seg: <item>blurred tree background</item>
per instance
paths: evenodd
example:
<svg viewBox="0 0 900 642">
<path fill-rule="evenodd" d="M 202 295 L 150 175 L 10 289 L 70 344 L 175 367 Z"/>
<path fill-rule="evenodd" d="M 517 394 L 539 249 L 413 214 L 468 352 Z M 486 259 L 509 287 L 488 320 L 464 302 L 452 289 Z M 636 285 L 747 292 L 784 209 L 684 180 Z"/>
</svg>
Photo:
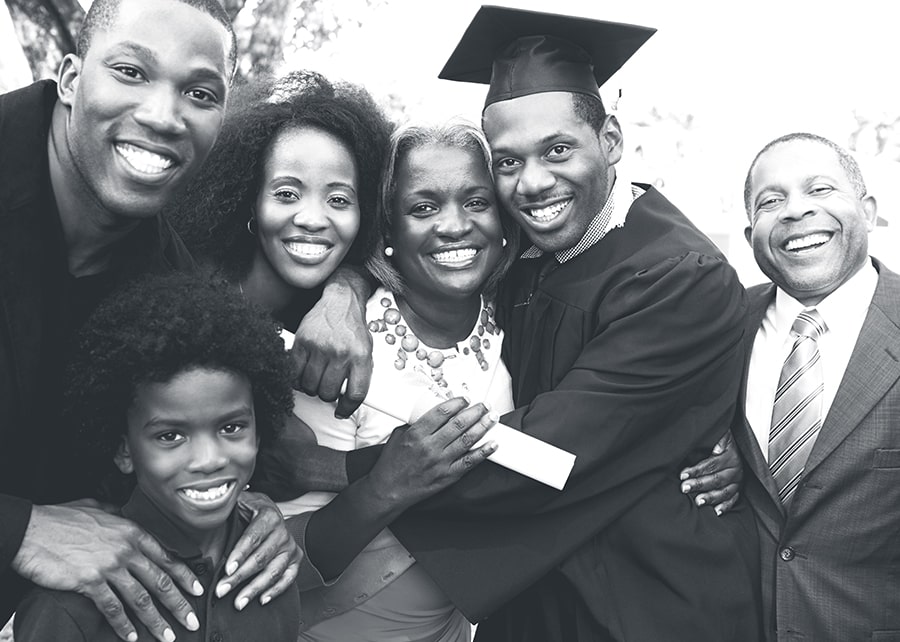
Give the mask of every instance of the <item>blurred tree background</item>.
<svg viewBox="0 0 900 642">
<path fill-rule="evenodd" d="M 220 0 L 233 22 L 239 46 L 238 77 L 244 78 L 278 71 L 286 53 L 302 49 L 313 51 L 334 40 L 345 27 L 358 26 L 369 11 L 385 4 L 389 0 L 348 0 L 340 3 L 327 0 Z M 15 29 L 16 37 L 26 57 L 34 79 L 53 77 L 64 54 L 74 51 L 76 35 L 86 12 L 78 0 L 5 0 Z"/>
</svg>

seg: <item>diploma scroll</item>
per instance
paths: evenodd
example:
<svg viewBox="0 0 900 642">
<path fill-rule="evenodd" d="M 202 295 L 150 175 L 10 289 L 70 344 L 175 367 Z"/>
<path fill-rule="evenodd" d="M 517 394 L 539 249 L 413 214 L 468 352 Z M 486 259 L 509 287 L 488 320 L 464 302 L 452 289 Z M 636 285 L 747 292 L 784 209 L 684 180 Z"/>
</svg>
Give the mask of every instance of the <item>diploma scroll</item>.
<svg viewBox="0 0 900 642">
<path fill-rule="evenodd" d="M 488 441 L 494 441 L 499 448 L 487 458 L 491 461 L 500 465 L 559 490 L 563 489 L 574 465 L 575 455 L 504 424 L 497 422 L 473 448 L 479 447 Z M 410 423 L 410 417 L 403 417 L 403 412 L 399 408 L 391 409 L 382 404 L 376 405 L 371 404 L 368 398 L 362 404 L 390 416 L 402 423 Z"/>
</svg>

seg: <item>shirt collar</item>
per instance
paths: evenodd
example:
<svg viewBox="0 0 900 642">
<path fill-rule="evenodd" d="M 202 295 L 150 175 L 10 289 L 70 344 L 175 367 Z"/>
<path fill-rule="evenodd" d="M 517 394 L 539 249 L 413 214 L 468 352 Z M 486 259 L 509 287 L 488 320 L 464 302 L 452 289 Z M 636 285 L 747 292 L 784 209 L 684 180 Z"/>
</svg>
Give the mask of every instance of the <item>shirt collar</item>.
<svg viewBox="0 0 900 642">
<path fill-rule="evenodd" d="M 826 332 L 844 336 L 848 328 L 860 327 L 867 313 L 877 285 L 878 273 L 871 261 L 867 260 L 864 266 L 845 282 L 814 307 L 820 314 L 826 325 Z M 813 306 L 805 306 L 778 287 L 776 291 L 774 323 L 776 334 L 787 337 L 798 314 L 803 310 Z"/>
<path fill-rule="evenodd" d="M 140 488 L 136 487 L 129 500 L 122 508 L 122 515 L 136 523 L 149 533 L 167 550 L 179 558 L 186 559 L 201 557 L 202 553 L 196 542 L 182 529 L 180 525 L 169 516 L 158 508 L 153 502 Z M 240 534 L 238 526 L 239 517 L 237 509 L 234 509 L 226 522 L 225 526 L 228 530 L 225 544 L 223 560 L 234 546 Z"/>
<path fill-rule="evenodd" d="M 582 238 L 575 246 L 555 253 L 555 257 L 559 263 L 564 263 L 579 255 L 600 241 L 610 230 L 624 226 L 627 215 L 635 199 L 644 193 L 644 189 L 621 177 L 618 172 L 613 186 L 603 207 L 592 220 Z M 540 257 L 545 253 L 533 244 L 520 257 L 526 259 Z"/>
</svg>

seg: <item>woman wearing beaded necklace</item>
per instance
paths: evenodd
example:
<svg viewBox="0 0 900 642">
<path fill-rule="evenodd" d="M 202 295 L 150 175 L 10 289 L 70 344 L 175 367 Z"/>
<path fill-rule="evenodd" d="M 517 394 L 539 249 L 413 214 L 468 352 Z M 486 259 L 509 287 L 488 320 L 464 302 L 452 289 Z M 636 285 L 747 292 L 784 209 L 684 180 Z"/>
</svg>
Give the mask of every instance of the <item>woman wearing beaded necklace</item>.
<svg viewBox="0 0 900 642">
<path fill-rule="evenodd" d="M 500 217 L 490 171 L 490 154 L 481 133 L 470 125 L 454 124 L 438 127 L 409 127 L 393 135 L 383 178 L 377 215 L 375 248 L 366 265 L 381 284 L 367 303 L 367 322 L 373 337 L 374 370 L 368 397 L 349 420 L 335 420 L 332 406 L 310 397 L 298 399 L 294 412 L 316 431 L 319 443 L 344 451 L 384 442 L 399 423 L 411 422 L 441 400 L 462 395 L 502 413 L 512 408 L 509 374 L 499 357 L 503 333 L 495 326 L 489 295 L 514 257 L 515 227 Z M 471 626 L 386 529 L 357 557 L 335 584 L 304 593 L 301 600 L 305 630 L 301 640 L 331 641 L 408 639 L 424 642 L 463 642 L 471 639 Z M 325 500 L 320 493 L 312 493 L 280 505 L 285 514 L 299 513 Z"/>
</svg>

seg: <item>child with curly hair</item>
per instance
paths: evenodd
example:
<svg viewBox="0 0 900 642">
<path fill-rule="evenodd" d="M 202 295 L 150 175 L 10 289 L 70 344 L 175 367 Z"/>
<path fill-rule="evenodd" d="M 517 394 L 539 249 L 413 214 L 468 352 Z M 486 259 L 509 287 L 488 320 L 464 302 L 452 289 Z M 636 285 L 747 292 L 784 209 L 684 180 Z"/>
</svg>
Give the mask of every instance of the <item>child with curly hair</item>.
<svg viewBox="0 0 900 642">
<path fill-rule="evenodd" d="M 295 641 L 298 629 L 299 597 L 296 583 L 264 607 L 254 599 L 240 613 L 227 598 L 220 601 L 211 589 L 224 575 L 224 561 L 249 520 L 237 510 L 238 497 L 253 473 L 258 446 L 279 432 L 292 407 L 292 366 L 274 323 L 261 311 L 247 304 L 233 289 L 181 275 L 144 280 L 116 294 L 97 309 L 83 329 L 68 372 L 67 411 L 82 451 L 71 453 L 85 468 L 112 461 L 133 489 L 121 513 L 155 536 L 170 554 L 188 564 L 205 589 L 201 597 L 189 597 L 201 627 L 195 633 L 176 625 L 177 639 Z M 34 589 L 20 606 L 15 621 L 15 639 L 19 641 L 98 642 L 119 640 L 117 635 L 91 601 L 77 593 Z M 153 639 L 148 630 L 138 624 L 139 640 Z"/>
</svg>

